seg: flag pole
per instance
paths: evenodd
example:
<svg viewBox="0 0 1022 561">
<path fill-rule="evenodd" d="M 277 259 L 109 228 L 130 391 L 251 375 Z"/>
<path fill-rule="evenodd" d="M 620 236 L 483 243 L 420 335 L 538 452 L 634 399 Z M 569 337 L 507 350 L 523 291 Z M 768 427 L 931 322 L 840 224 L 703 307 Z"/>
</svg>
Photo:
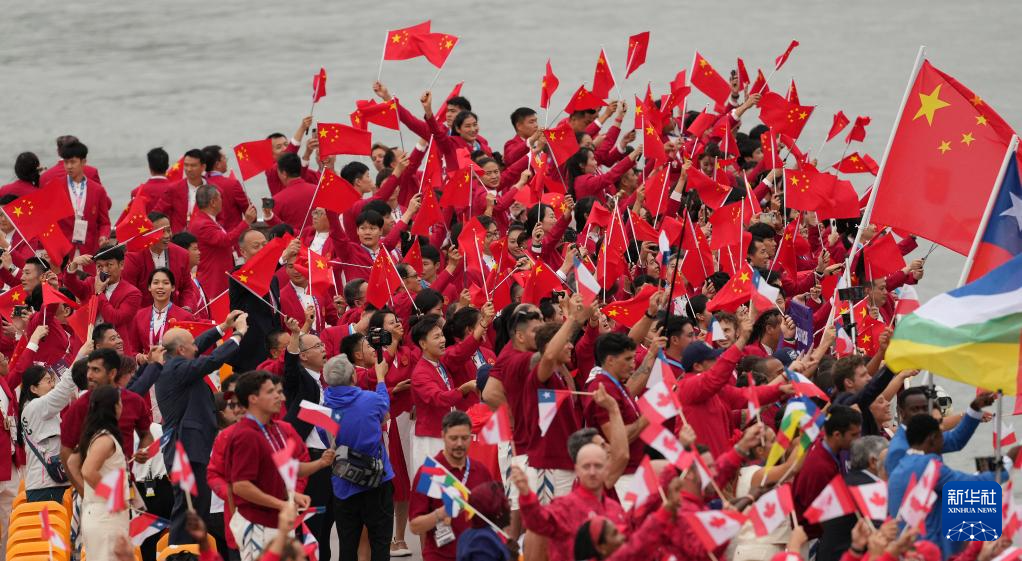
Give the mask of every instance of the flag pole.
<svg viewBox="0 0 1022 561">
<path fill-rule="evenodd" d="M 601 53 L 603 54 L 605 63 L 612 80 L 614 80 L 615 85 L 615 89 L 617 90 L 619 100 L 622 101 L 624 100 L 619 84 L 617 82 L 612 70 L 612 68 L 606 55 L 604 46 L 601 42 Z M 626 73 L 627 71 L 627 66 L 630 62 L 626 64 Z"/>
<path fill-rule="evenodd" d="M 919 50 L 907 83 L 906 88 L 883 155 L 879 167 L 878 172 L 865 209 L 860 221 L 853 243 L 846 261 L 843 275 L 846 281 L 846 286 L 850 284 L 851 275 L 850 269 L 858 252 L 858 246 L 861 241 L 862 233 L 868 225 L 875 204 L 876 198 L 893 142 L 911 92 L 925 57 L 926 46 L 922 45 Z"/>
<path fill-rule="evenodd" d="M 997 393 L 996 418 L 997 439 L 996 437 L 995 448 L 995 481 L 1000 482 L 1000 478 L 1003 467 L 1002 454 L 1002 448 L 1001 441 L 1003 437 L 1003 391 L 998 388 Z"/>
<path fill-rule="evenodd" d="M 296 232 L 300 238 L 301 233 L 304 229 L 307 223 L 309 217 L 314 206 L 316 198 L 315 193 L 311 200 L 305 216 L 303 220 L 301 228 Z M 317 183 L 316 193 L 317 195 L 322 186 L 323 178 L 327 175 L 321 172 L 319 180 Z"/>
<path fill-rule="evenodd" d="M 386 52 L 387 42 L 390 36 L 389 32 L 385 35 L 384 48 L 381 53 L 381 56 L 378 71 L 377 82 L 381 82 L 382 72 L 382 68 L 384 63 Z"/>
<path fill-rule="evenodd" d="M 993 207 L 1000 192 L 1000 188 L 1005 177 L 1010 158 L 1015 157 L 1015 152 L 1019 144 L 1019 136 L 1013 135 L 1010 141 L 992 190 L 990 195 L 978 229 L 975 236 L 964 266 L 958 285 L 960 287 L 965 284 L 973 266 L 975 258 L 985 230 L 988 226 Z"/>
</svg>

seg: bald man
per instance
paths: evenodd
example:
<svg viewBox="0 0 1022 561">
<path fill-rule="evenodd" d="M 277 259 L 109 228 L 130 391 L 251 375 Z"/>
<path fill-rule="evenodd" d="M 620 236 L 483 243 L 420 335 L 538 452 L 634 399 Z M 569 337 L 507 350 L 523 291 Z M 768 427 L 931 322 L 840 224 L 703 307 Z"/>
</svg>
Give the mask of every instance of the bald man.
<svg viewBox="0 0 1022 561">
<path fill-rule="evenodd" d="M 178 328 L 167 330 L 162 341 L 165 352 L 165 362 L 155 385 L 157 402 L 163 415 L 164 434 L 169 433 L 169 442 L 164 445 L 164 460 L 167 466 L 172 466 L 177 441 L 181 441 L 188 456 L 198 488 L 198 496 L 192 500 L 195 509 L 200 515 L 208 517 L 211 497 L 206 475 L 206 467 L 209 461 L 217 426 L 211 386 L 206 383 L 206 376 L 215 372 L 238 353 L 239 342 L 248 329 L 247 314 L 235 310 L 230 313 L 224 323 L 204 332 L 196 339 L 186 330 Z M 186 501 L 179 487 L 175 487 L 170 538 L 171 545 L 194 542 L 185 529 Z M 203 355 L 230 329 L 234 330 L 232 336 L 209 355 Z"/>
</svg>

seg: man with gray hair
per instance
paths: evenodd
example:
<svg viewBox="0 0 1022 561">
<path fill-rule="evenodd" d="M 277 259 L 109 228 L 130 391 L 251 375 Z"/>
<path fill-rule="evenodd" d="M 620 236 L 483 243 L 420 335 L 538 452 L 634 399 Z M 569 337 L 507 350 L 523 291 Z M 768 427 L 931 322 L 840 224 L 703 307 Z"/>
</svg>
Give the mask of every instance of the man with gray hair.
<svg viewBox="0 0 1022 561">
<path fill-rule="evenodd" d="M 195 190 L 195 208 L 187 228 L 197 238 L 201 257 L 198 264 L 196 276 L 204 292 L 211 298 L 215 298 L 228 288 L 227 273 L 234 270 L 234 248 L 239 237 L 257 219 L 256 208 L 250 205 L 243 215 L 243 220 L 230 230 L 226 230 L 218 223 L 217 216 L 222 210 L 222 199 L 217 187 L 205 183 Z"/>
<path fill-rule="evenodd" d="M 868 435 L 860 438 L 853 442 L 850 451 L 850 471 L 843 477 L 848 486 L 857 486 L 878 483 L 884 484 L 887 476 L 883 466 L 889 443 L 885 438 L 875 435 Z M 857 520 L 855 515 L 847 515 L 822 523 L 822 532 L 817 551 L 817 561 L 838 561 L 851 544 L 851 532 Z M 878 527 L 884 520 L 872 520 L 873 527 Z"/>
<path fill-rule="evenodd" d="M 392 481 L 394 475 L 383 438 L 383 424 L 389 413 L 390 405 L 389 394 L 384 380 L 390 366 L 385 362 L 378 362 L 375 367 L 377 383 L 374 391 L 366 391 L 355 386 L 355 368 L 345 355 L 339 355 L 326 362 L 323 368 L 323 377 L 329 387 L 324 390 L 323 404 L 331 409 L 342 427 L 334 442 L 337 455 L 334 463 L 332 481 L 335 520 L 337 525 L 341 559 L 356 559 L 363 527 L 368 531 L 372 561 L 387 561 L 390 557 L 390 544 L 393 536 L 394 492 Z"/>
</svg>

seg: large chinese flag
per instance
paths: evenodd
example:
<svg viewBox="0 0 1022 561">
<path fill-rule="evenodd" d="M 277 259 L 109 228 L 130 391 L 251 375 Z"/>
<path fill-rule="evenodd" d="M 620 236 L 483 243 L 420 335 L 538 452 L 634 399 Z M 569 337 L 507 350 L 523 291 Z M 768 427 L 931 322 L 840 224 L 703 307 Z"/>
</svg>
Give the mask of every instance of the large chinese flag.
<svg viewBox="0 0 1022 561">
<path fill-rule="evenodd" d="M 1011 129 L 984 100 L 954 79 L 925 61 L 910 89 L 907 102 L 898 120 L 889 153 L 876 186 L 876 197 L 871 220 L 876 223 L 895 227 L 938 243 L 963 255 L 968 253 L 975 236 L 1010 140 Z"/>
</svg>

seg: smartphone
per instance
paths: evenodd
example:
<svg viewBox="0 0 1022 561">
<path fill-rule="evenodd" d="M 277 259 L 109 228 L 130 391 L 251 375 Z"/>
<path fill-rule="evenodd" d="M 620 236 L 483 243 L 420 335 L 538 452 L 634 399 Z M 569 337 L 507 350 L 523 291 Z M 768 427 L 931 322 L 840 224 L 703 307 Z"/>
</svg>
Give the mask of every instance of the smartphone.
<svg viewBox="0 0 1022 561">
<path fill-rule="evenodd" d="M 261 200 L 261 207 L 264 209 L 273 209 L 275 204 L 275 200 L 271 197 L 263 197 Z"/>
<path fill-rule="evenodd" d="M 13 311 L 13 315 L 19 317 L 27 314 L 28 310 L 28 306 L 24 305 L 15 305 Z"/>
<path fill-rule="evenodd" d="M 98 275 L 100 281 L 105 282 L 109 279 L 109 274 L 106 272 L 101 271 Z"/>
<path fill-rule="evenodd" d="M 767 212 L 769 213 L 764 213 L 760 215 L 759 220 L 761 223 L 770 224 L 772 225 L 775 220 L 774 216 L 775 216 L 773 212 Z"/>
</svg>

